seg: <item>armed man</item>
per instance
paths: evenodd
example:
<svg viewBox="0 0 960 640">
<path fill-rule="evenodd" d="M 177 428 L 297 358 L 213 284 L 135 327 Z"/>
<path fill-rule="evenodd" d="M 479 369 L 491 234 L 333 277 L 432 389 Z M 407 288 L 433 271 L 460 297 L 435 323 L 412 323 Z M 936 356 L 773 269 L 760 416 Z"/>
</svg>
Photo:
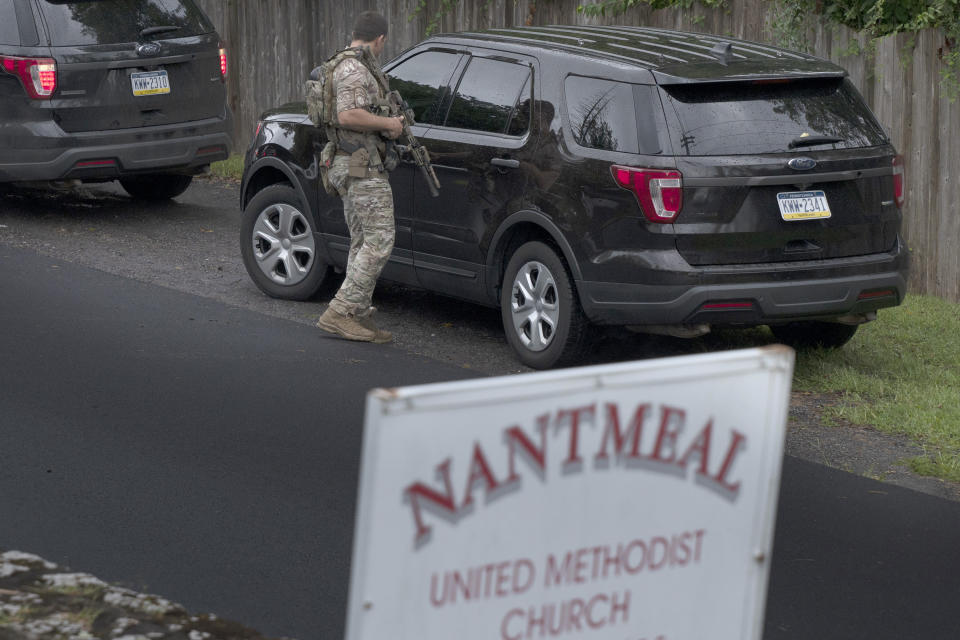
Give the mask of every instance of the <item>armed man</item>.
<svg viewBox="0 0 960 640">
<path fill-rule="evenodd" d="M 392 251 L 395 235 L 393 195 L 386 170 L 396 163 L 393 146 L 384 143 L 397 139 L 404 131 L 403 115 L 385 116 L 374 113 L 376 107 L 386 104 L 388 87 L 377 62 L 384 49 L 388 28 L 385 18 L 374 11 L 364 11 L 355 20 L 350 47 L 336 54 L 327 64 L 332 68 L 332 93 L 335 97 L 335 116 L 328 134 L 332 142 L 325 151 L 326 180 L 342 198 L 351 241 L 344 282 L 316 324 L 319 328 L 351 340 L 384 343 L 392 339 L 392 333 L 377 328 L 373 321 L 371 301 L 376 282 Z"/>
</svg>

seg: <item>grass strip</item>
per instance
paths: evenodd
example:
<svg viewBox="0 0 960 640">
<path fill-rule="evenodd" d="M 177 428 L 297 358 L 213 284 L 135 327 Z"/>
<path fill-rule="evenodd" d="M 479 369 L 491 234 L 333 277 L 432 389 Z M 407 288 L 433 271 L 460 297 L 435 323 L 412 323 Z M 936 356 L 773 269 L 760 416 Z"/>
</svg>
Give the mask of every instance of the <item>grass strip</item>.
<svg viewBox="0 0 960 640">
<path fill-rule="evenodd" d="M 243 171 L 243 156 L 239 154 L 233 154 L 226 160 L 215 162 L 210 165 L 210 170 L 212 176 L 222 178 L 241 180 Z"/>
<path fill-rule="evenodd" d="M 878 321 L 862 326 L 852 341 L 843 348 L 832 351 L 818 350 L 798 353 L 794 382 L 795 391 L 842 392 L 841 401 L 826 413 L 856 424 L 870 425 L 883 432 L 910 436 L 924 448 L 925 454 L 908 462 L 915 472 L 960 483 L 960 305 L 933 296 L 908 296 L 905 303 L 898 308 L 882 310 Z"/>
</svg>

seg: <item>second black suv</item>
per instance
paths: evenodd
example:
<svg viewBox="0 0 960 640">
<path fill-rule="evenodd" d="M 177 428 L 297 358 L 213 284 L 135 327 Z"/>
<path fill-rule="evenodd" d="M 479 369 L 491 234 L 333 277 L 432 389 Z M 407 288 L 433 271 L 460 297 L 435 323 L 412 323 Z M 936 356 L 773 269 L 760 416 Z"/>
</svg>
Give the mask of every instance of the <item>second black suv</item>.
<svg viewBox="0 0 960 640">
<path fill-rule="evenodd" d="M 123 187 L 134 197 L 163 199 L 180 195 L 189 185 L 193 177 L 215 161 L 227 158 L 231 144 L 232 118 L 225 101 L 226 54 L 210 21 L 191 0 L 0 0 L 0 183 L 60 180 L 103 181 L 119 179 Z"/>
<path fill-rule="evenodd" d="M 526 365 L 541 368 L 577 359 L 591 323 L 633 326 L 652 333 L 695 336 L 715 325 L 769 325 L 777 338 L 792 344 L 842 345 L 881 308 L 899 304 L 905 296 L 908 255 L 899 232 L 904 191 L 902 160 L 841 67 L 813 57 L 763 45 L 717 37 L 644 28 L 579 26 L 522 28 L 434 36 L 401 54 L 384 68 L 417 116 L 414 132 L 429 149 L 443 188 L 435 199 L 412 164 L 404 164 L 390 176 L 396 204 L 397 243 L 383 277 L 501 309 L 506 337 Z M 339 199 L 326 196 L 318 179 L 317 152 L 325 142 L 323 132 L 312 126 L 301 103 L 265 113 L 247 155 L 242 191 L 242 253 L 248 272 L 260 289 L 275 297 L 304 300 L 315 293 L 333 267 L 343 267 L 350 242 Z"/>
</svg>

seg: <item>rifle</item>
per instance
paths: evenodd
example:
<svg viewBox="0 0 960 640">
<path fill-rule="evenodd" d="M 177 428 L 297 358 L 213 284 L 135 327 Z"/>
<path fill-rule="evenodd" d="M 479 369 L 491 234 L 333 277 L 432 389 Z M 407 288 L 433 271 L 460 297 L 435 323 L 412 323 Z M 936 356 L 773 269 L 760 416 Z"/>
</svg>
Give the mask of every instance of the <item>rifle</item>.
<svg viewBox="0 0 960 640">
<path fill-rule="evenodd" d="M 416 138 L 410 129 L 410 125 L 415 124 L 415 120 L 413 111 L 401 96 L 398 91 L 389 89 L 389 81 L 380 68 L 379 64 L 369 47 L 363 47 L 360 51 L 360 59 L 376 80 L 381 90 L 386 96 L 386 104 L 379 103 L 374 112 L 383 107 L 387 112 L 378 115 L 401 116 L 402 132 L 398 139 L 400 145 L 388 140 L 388 155 L 391 144 L 397 151 L 410 154 L 422 173 L 432 196 L 437 198 L 439 194 L 440 183 L 432 167 L 429 152 Z"/>
<path fill-rule="evenodd" d="M 433 197 L 439 197 L 438 190 L 441 186 L 432 166 L 428 150 L 417 140 L 410 129 L 410 125 L 415 123 L 413 111 L 397 91 L 393 90 L 386 93 L 390 116 L 401 116 L 402 132 L 397 141 L 396 147 L 400 152 L 410 154 L 426 180 L 430 192 Z"/>
</svg>

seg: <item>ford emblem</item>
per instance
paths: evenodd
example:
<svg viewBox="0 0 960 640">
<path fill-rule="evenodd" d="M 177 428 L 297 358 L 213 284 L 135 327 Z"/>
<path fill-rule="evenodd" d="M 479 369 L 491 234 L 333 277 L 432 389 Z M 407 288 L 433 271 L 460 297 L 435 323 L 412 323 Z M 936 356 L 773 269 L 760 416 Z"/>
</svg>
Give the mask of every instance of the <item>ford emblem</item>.
<svg viewBox="0 0 960 640">
<path fill-rule="evenodd" d="M 137 54 L 141 57 L 153 57 L 158 55 L 162 49 L 160 43 L 150 42 L 138 46 L 136 50 Z"/>
<path fill-rule="evenodd" d="M 798 157 L 790 160 L 789 159 L 788 166 L 795 170 L 804 171 L 813 169 L 817 164 L 814 159 L 807 157 Z"/>
</svg>

